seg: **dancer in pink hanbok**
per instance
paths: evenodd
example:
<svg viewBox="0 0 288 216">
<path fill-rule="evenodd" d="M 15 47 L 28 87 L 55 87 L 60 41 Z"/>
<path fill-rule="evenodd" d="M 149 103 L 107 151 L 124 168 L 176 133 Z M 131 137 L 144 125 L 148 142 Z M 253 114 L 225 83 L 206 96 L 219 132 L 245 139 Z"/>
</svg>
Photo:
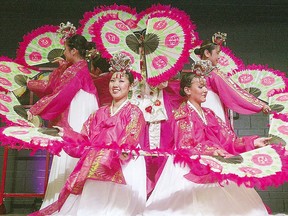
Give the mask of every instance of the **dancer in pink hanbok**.
<svg viewBox="0 0 288 216">
<path fill-rule="evenodd" d="M 189 172 L 188 166 L 176 164 L 173 163 L 173 157 L 169 156 L 158 182 L 147 202 L 146 209 L 144 215 L 155 216 L 173 215 L 182 216 L 186 215 L 205 216 L 246 216 L 263 216 L 268 214 L 264 205 L 259 196 L 255 190 L 244 186 L 239 186 L 233 182 L 225 183 L 221 186 L 217 183 L 209 183 L 203 184 L 190 181 L 183 176 Z M 181 95 L 187 96 L 187 102 L 184 102 L 174 114 L 175 120 L 174 128 L 175 146 L 176 149 L 184 149 L 191 155 L 209 155 L 227 157 L 267 145 L 270 138 L 260 138 L 256 136 L 251 136 L 239 138 L 235 134 L 213 111 L 207 108 L 204 108 L 200 105 L 205 102 L 208 91 L 206 85 L 206 80 L 202 76 L 202 66 L 200 70 L 195 68 L 194 72 L 184 74 L 181 80 Z"/>
<path fill-rule="evenodd" d="M 207 40 L 202 43 L 200 48 L 194 50 L 195 54 L 200 55 L 201 59 L 210 61 L 213 67 L 210 67 L 207 72 L 210 72 L 206 78 L 208 91 L 207 100 L 202 105 L 213 110 L 215 114 L 228 124 L 230 125 L 228 114 L 228 108 L 238 113 L 243 114 L 254 114 L 263 111 L 264 113 L 268 113 L 271 110 L 269 106 L 256 98 L 242 89 L 233 81 L 225 74 L 220 71 L 216 66 L 219 58 L 219 53 L 221 48 L 220 44 L 218 44 L 208 40 Z"/>
<path fill-rule="evenodd" d="M 74 35 L 66 39 L 64 54 L 66 58 L 66 61 L 60 61 L 60 66 L 51 73 L 48 81 L 38 80 L 30 80 L 28 83 L 28 88 L 43 97 L 35 103 L 28 111 L 28 119 L 32 119 L 33 116 L 38 115 L 44 119 L 49 121 L 52 126 L 70 127 L 75 131 L 80 131 L 84 122 L 85 122 L 91 113 L 98 109 L 97 92 L 90 75 L 88 66 L 85 58 L 87 49 L 89 49 L 89 44 L 83 36 L 78 35 Z M 59 156 L 54 156 L 50 173 L 48 185 L 42 207 L 44 207 L 54 202 L 57 198 L 67 178 L 77 163 L 78 159 L 71 157 L 62 151 Z"/>
<path fill-rule="evenodd" d="M 208 40 L 203 42 L 199 49 L 195 49 L 195 54 L 200 55 L 202 60 L 207 64 L 205 71 L 210 74 L 206 77 L 208 92 L 206 101 L 201 105 L 210 109 L 227 124 L 231 128 L 233 128 L 229 117 L 228 108 L 240 114 L 254 114 L 262 111 L 267 114 L 270 110 L 270 107 L 266 104 L 247 92 L 241 88 L 225 74 L 220 71 L 216 66 L 219 58 L 219 54 L 221 45 Z M 179 91 L 179 80 L 174 80 L 169 82 L 169 85 L 163 89 L 163 101 L 159 101 L 163 104 L 165 103 L 165 113 L 167 113 L 169 117 L 167 121 L 162 121 L 161 126 L 161 148 L 168 150 L 173 148 L 173 142 L 170 135 L 172 133 L 171 122 L 172 111 L 181 104 L 182 99 L 177 95 L 177 91 Z M 157 182 L 157 177 L 161 171 L 161 168 L 158 172 L 158 164 L 155 180 L 152 185 Z"/>
<path fill-rule="evenodd" d="M 142 113 L 140 109 L 128 101 L 128 94 L 133 81 L 133 77 L 131 73 L 126 71 L 120 72 L 118 67 L 118 71 L 112 75 L 109 85 L 109 90 L 113 100 L 111 105 L 103 106 L 95 113 L 91 115 L 85 124 L 80 134 L 64 128 L 64 139 L 67 144 L 64 148 L 67 153 L 80 159 L 61 192 L 58 201 L 44 209 L 32 214 L 33 215 L 64 215 L 109 215 L 113 216 L 134 215 L 141 214 L 145 208 L 146 196 L 146 173 L 144 157 L 125 157 L 119 150 L 125 148 L 131 150 L 136 147 L 141 143 L 140 137 L 145 127 L 145 121 Z"/>
</svg>

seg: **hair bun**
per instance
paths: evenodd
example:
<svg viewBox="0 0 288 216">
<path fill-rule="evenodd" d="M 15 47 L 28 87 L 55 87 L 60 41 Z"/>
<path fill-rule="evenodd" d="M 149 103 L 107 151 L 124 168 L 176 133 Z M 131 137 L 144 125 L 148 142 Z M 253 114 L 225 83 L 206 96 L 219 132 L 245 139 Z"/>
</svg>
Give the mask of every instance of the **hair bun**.
<svg viewBox="0 0 288 216">
<path fill-rule="evenodd" d="M 196 55 L 200 55 L 200 48 L 196 48 L 194 51 L 194 52 Z"/>
</svg>

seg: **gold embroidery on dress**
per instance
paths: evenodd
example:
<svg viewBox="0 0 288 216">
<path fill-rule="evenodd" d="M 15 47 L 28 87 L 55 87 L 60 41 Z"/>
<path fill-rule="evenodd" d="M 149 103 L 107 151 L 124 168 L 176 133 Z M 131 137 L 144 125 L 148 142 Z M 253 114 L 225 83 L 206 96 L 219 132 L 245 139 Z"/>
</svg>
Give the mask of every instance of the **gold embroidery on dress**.
<svg viewBox="0 0 288 216">
<path fill-rule="evenodd" d="M 140 114 L 133 106 L 131 109 L 131 118 L 130 122 L 127 126 L 125 132 L 126 130 L 125 137 L 122 139 L 121 144 L 121 145 L 124 144 L 138 144 L 134 142 L 139 139 L 138 138 L 140 133 L 141 127 L 139 127 L 138 118 L 138 117 Z M 127 142 L 128 140 L 128 143 Z"/>
</svg>

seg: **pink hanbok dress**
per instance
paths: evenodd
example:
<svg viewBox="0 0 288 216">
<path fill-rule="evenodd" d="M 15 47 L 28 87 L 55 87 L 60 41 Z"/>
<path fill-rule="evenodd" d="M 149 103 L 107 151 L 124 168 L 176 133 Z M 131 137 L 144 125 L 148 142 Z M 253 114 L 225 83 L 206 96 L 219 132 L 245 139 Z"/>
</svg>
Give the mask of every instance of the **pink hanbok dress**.
<svg viewBox="0 0 288 216">
<path fill-rule="evenodd" d="M 229 119 L 228 110 L 229 109 L 240 114 L 254 114 L 260 112 L 265 104 L 265 103 L 256 98 L 241 88 L 225 74 L 221 72 L 218 68 L 214 68 L 209 74 L 206 78 L 208 91 L 206 101 L 201 105 L 210 109 L 228 125 L 231 124 Z"/>
<path fill-rule="evenodd" d="M 30 112 L 34 115 L 39 115 L 44 119 L 50 121 L 50 126 L 70 127 L 75 131 L 79 132 L 81 129 L 83 124 L 87 119 L 91 113 L 95 112 L 98 108 L 97 96 L 97 92 L 90 75 L 87 63 L 84 59 L 72 65 L 65 63 L 61 64 L 59 68 L 55 69 L 50 75 L 48 81 L 40 80 L 32 80 L 28 82 L 28 88 L 33 91 L 41 97 L 30 109 Z M 48 185 L 43 203 L 42 208 L 54 202 L 57 198 L 67 178 L 74 168 L 78 160 L 69 156 L 63 150 L 59 156 L 54 156 L 50 172 Z"/>
<path fill-rule="evenodd" d="M 144 215 L 154 216 L 171 215 L 182 216 L 186 215 L 201 216 L 261 216 L 268 215 L 266 208 L 257 192 L 252 188 L 247 188 L 244 186 L 237 186 L 237 184 L 230 182 L 221 186 L 217 183 L 198 184 L 188 180 L 183 176 L 190 172 L 187 166 L 173 163 L 173 157 L 169 156 L 162 173 L 153 192 L 147 201 L 146 208 Z M 197 112 L 193 105 L 189 103 L 183 103 L 175 113 L 175 127 L 174 131 L 175 143 L 177 149 L 185 149 L 192 154 L 200 155 L 198 154 L 212 155 L 215 149 L 223 149 L 232 155 L 247 151 L 254 149 L 253 141 L 258 136 L 249 136 L 240 138 L 236 137 L 235 133 L 218 117 L 209 109 L 203 107 L 203 113 L 204 117 Z"/>
<path fill-rule="evenodd" d="M 61 192 L 58 201 L 51 205 L 31 215 L 77 215 L 81 216 L 96 215 L 117 216 L 141 214 L 145 208 L 146 196 L 146 171 L 144 157 L 131 158 L 127 161 L 122 161 L 116 153 L 114 144 L 120 147 L 125 144 L 131 147 L 137 147 L 141 142 L 141 136 L 146 124 L 141 110 L 127 101 L 113 114 L 111 114 L 110 106 L 101 107 L 95 114 L 91 115 L 85 124 L 80 134 L 72 131 L 64 130 L 64 140 L 68 143 L 65 147 L 65 151 L 76 157 L 80 157 L 80 159 Z M 105 149 L 104 146 L 111 146 L 111 149 Z"/>
</svg>

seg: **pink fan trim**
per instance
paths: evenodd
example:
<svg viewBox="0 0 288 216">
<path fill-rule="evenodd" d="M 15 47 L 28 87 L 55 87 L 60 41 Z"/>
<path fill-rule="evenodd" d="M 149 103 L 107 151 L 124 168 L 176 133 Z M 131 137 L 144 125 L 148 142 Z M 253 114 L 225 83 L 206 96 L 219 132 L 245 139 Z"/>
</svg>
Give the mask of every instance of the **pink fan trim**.
<svg viewBox="0 0 288 216">
<path fill-rule="evenodd" d="M 144 16 L 149 15 L 153 13 L 155 13 L 155 11 L 170 11 L 171 9 L 171 5 L 163 5 L 159 4 L 155 4 L 150 7 L 146 9 L 138 14 L 137 19 L 138 21 L 142 19 Z"/>
<path fill-rule="evenodd" d="M 134 8 L 130 8 L 129 6 L 123 5 L 117 5 L 115 2 L 115 4 L 108 6 L 102 5 L 104 6 L 95 7 L 93 12 L 88 12 L 84 13 L 83 18 L 83 19 L 79 21 L 80 25 L 81 25 L 79 29 L 78 27 L 77 33 L 82 35 L 84 28 L 88 21 L 94 16 L 101 12 L 103 12 L 111 10 L 117 10 L 129 13 L 130 14 L 135 16 L 136 18 L 137 14 L 136 9 Z"/>
<path fill-rule="evenodd" d="M 6 118 L 8 117 L 4 116 L 6 115 L 0 114 L 0 118 L 2 122 L 6 124 L 8 126 L 24 126 L 19 123 L 14 122 Z M 1 86 L 0 89 L 1 91 Z"/>
<path fill-rule="evenodd" d="M 46 25 L 43 26 L 38 28 L 23 36 L 23 41 L 19 43 L 19 47 L 17 51 L 16 56 L 15 62 L 19 63 L 31 68 L 31 66 L 27 64 L 27 63 L 25 60 L 25 53 L 26 49 L 32 40 L 39 35 L 40 35 L 47 32 L 56 32 L 59 28 L 58 26 Z"/>
<path fill-rule="evenodd" d="M 288 122 L 288 115 L 282 114 L 283 113 L 278 113 L 273 111 L 272 114 L 273 114 L 273 118 L 283 120 L 281 121 Z"/>
<path fill-rule="evenodd" d="M 19 150 L 24 149 L 28 149 L 32 150 L 31 154 L 34 154 L 36 151 L 41 150 L 46 150 L 51 153 L 54 154 L 58 155 L 62 149 L 62 142 L 58 141 L 53 141 L 49 140 L 49 144 L 45 147 L 37 145 L 36 144 L 34 140 L 33 142 L 33 138 L 30 143 L 16 138 L 11 136 L 7 136 L 3 134 L 3 132 L 6 127 L 2 128 L 0 128 L 0 136 L 1 146 L 8 146 L 11 148 Z"/>
<path fill-rule="evenodd" d="M 4 56 L 0 56 L 0 61 L 14 62 L 14 60 L 8 57 Z"/>
<path fill-rule="evenodd" d="M 3 92 L 8 93 L 10 91 L 6 89 L 1 86 L 0 87 L 0 91 Z"/>
<path fill-rule="evenodd" d="M 284 93 L 288 93 L 288 87 L 287 85 L 285 89 L 276 89 L 269 95 L 270 97 L 274 96 L 278 94 Z"/>
</svg>

